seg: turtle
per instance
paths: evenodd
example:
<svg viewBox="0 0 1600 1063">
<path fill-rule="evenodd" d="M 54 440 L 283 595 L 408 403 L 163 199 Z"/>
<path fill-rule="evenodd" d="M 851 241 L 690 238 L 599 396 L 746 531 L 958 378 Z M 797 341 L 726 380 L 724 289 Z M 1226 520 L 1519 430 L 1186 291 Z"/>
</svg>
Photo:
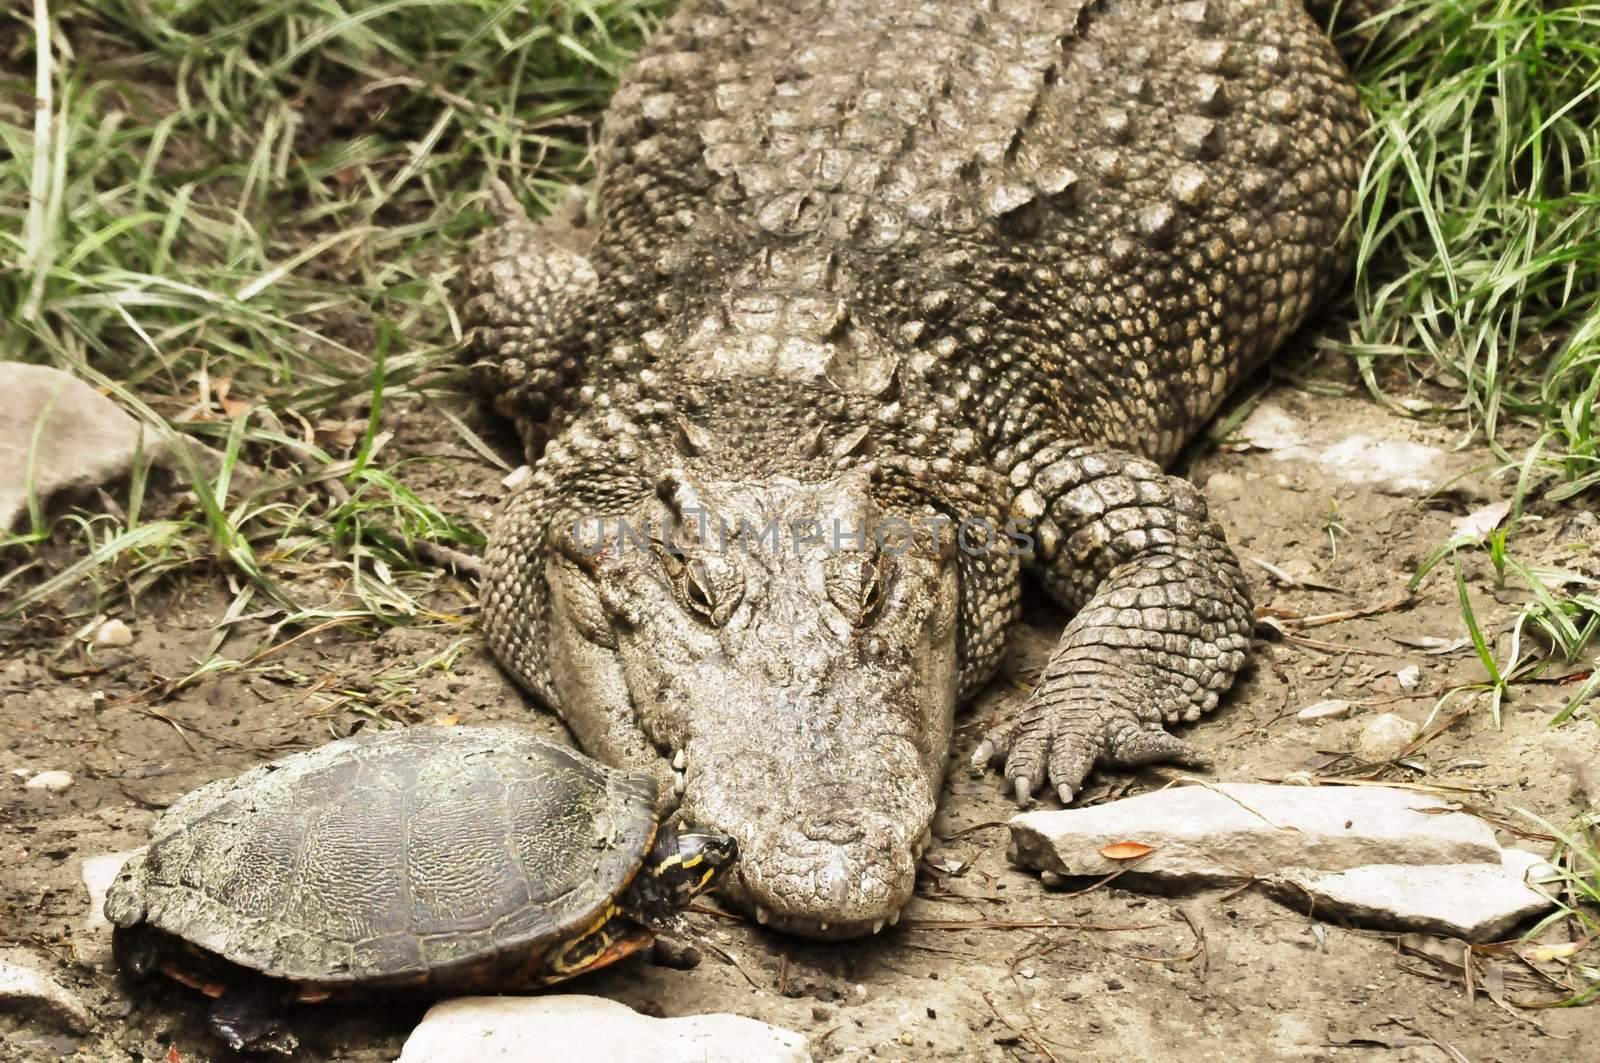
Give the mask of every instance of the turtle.
<svg viewBox="0 0 1600 1063">
<path fill-rule="evenodd" d="M 611 769 L 570 748 L 513 726 L 424 726 L 360 733 L 203 786 L 175 802 L 155 823 L 149 847 L 126 862 L 106 895 L 117 965 L 135 977 L 160 972 L 213 998 L 210 1027 L 235 1050 L 295 1050 L 279 1016 L 285 1004 L 407 990 L 433 995 L 542 987 L 613 963 L 650 943 L 657 933 L 685 933 L 683 909 L 735 863 L 738 845 L 726 835 L 662 821 L 654 778 Z"/>
</svg>

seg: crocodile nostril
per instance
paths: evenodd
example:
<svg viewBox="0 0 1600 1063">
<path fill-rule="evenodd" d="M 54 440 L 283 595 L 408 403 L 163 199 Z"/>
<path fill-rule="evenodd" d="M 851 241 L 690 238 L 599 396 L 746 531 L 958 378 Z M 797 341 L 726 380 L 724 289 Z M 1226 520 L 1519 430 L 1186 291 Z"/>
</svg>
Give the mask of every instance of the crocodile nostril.
<svg viewBox="0 0 1600 1063">
<path fill-rule="evenodd" d="M 846 844 L 859 841 L 865 836 L 865 829 L 859 822 L 832 816 L 812 816 L 804 820 L 800 826 L 801 832 L 808 838 L 815 841 L 823 841 L 835 844 Z"/>
</svg>

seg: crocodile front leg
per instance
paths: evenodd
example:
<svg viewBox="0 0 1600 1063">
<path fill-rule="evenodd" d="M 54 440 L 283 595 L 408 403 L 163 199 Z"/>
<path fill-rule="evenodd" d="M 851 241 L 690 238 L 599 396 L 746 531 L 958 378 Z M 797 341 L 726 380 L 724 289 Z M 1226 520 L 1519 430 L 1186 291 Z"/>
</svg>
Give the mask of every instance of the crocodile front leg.
<svg viewBox="0 0 1600 1063">
<path fill-rule="evenodd" d="M 667 759 L 643 731 L 615 656 L 615 648 L 598 600 L 585 590 L 572 566 L 563 564 L 550 541 L 573 523 L 573 514 L 598 509 L 593 500 L 572 497 L 571 484 L 555 480 L 546 466 L 541 464 L 524 487 L 511 497 L 499 515 L 485 559 L 482 593 L 482 625 L 493 653 L 520 685 L 561 718 L 585 752 L 613 766 L 656 779 L 658 807 L 665 813 L 675 807 L 683 789 L 683 761 Z"/>
<path fill-rule="evenodd" d="M 1002 760 L 1019 802 L 1025 804 L 1047 779 L 1067 803 L 1097 763 L 1129 766 L 1167 760 L 1203 765 L 1205 757 L 1164 730 L 1163 722 L 1191 721 L 1213 708 L 1244 663 L 1253 613 L 1243 572 L 1197 488 L 1140 457 L 1101 447 L 1060 443 L 1043 449 L 1015 473 L 1015 517 L 1036 537 L 1035 563 L 1051 596 L 1076 610 L 1032 695 L 1013 719 L 992 730 L 974 753 L 975 767 Z"/>
<path fill-rule="evenodd" d="M 497 180 L 490 185 L 494 208 L 501 220 L 471 248 L 458 281 L 464 334 L 463 357 L 469 361 L 473 386 L 496 411 L 518 427 L 528 459 L 533 461 L 552 432 L 552 416 L 580 383 L 584 367 L 573 353 L 567 335 L 576 317 L 592 299 L 597 283 L 596 273 L 575 245 L 581 244 L 569 219 L 555 218 L 545 224 L 532 223 L 509 189 Z"/>
</svg>

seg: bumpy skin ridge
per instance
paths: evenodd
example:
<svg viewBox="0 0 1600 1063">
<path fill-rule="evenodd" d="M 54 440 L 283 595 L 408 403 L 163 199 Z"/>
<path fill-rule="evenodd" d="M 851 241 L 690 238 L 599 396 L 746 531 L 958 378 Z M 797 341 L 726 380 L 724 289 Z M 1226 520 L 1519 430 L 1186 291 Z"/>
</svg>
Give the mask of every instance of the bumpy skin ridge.
<svg viewBox="0 0 1600 1063">
<path fill-rule="evenodd" d="M 534 474 L 503 515 L 488 558 L 484 627 L 499 658 L 599 756 L 658 777 L 664 801 L 739 839 L 744 866 L 727 891 L 782 927 L 826 936 L 870 930 L 909 897 L 913 863 L 940 785 L 953 707 L 988 680 L 999 660 L 1025 571 L 1075 613 L 1034 697 L 984 744 L 1023 796 L 1048 782 L 1069 797 L 1095 763 L 1196 757 L 1160 727 L 1211 709 L 1243 662 L 1251 610 L 1242 573 L 1196 489 L 1160 471 L 1242 376 L 1274 350 L 1339 279 L 1363 119 L 1352 83 L 1333 48 L 1293 0 L 914 1 L 687 2 L 642 53 L 605 116 L 591 245 L 583 253 L 515 217 L 483 239 L 465 270 L 466 353 L 492 406 L 518 424 Z M 879 532 L 898 522 L 982 522 L 1032 549 L 973 551 L 938 544 L 910 558 L 792 544 L 757 555 L 717 552 L 692 515 L 789 516 L 808 506 Z M 592 558 L 572 548 L 572 523 L 601 516 L 666 527 L 644 550 L 614 532 Z M 883 736 L 917 736 L 905 752 L 873 753 Z"/>
</svg>

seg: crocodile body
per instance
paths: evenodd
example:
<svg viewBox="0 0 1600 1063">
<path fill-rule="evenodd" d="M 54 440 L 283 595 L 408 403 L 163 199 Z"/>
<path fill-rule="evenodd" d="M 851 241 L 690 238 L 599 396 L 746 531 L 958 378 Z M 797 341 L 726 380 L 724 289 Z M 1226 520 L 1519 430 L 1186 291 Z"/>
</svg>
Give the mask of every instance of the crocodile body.
<svg viewBox="0 0 1600 1063">
<path fill-rule="evenodd" d="M 646 47 L 604 117 L 594 215 L 582 245 L 514 216 L 480 240 L 464 269 L 466 346 L 478 387 L 519 429 L 533 473 L 501 514 L 485 568 L 484 626 L 498 658 L 597 757 L 657 774 L 686 820 L 736 836 L 743 858 L 723 892 L 775 927 L 822 937 L 851 936 L 881 927 L 908 899 L 946 769 L 954 710 L 994 674 L 1027 577 L 1075 613 L 1031 698 L 979 746 L 1025 801 L 1043 786 L 1068 801 L 1094 765 L 1198 758 L 1162 726 L 1212 709 L 1244 662 L 1252 615 L 1244 576 L 1197 490 L 1161 469 L 1217 408 L 1232 385 L 1274 350 L 1340 278 L 1364 121 L 1350 76 L 1317 25 L 1294 0 L 923 2 L 689 0 Z"/>
</svg>

